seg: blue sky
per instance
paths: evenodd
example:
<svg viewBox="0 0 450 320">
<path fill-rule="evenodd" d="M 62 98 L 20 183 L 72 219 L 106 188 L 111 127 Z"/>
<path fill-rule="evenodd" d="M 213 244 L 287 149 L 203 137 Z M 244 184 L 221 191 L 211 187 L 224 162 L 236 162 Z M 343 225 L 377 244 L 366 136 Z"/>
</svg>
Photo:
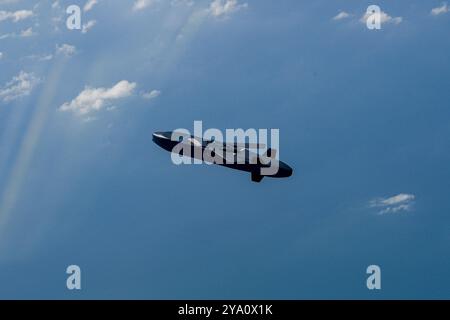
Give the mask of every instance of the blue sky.
<svg viewBox="0 0 450 320">
<path fill-rule="evenodd" d="M 441 1 L 261 1 L 248 0 L 230 1 L 131 1 L 100 0 L 86 7 L 87 1 L 50 1 L 0 0 L 0 298 L 187 298 L 251 298 L 260 299 L 349 298 L 449 298 L 450 238 L 450 147 L 450 60 L 450 7 Z M 261 184 L 252 183 L 248 174 L 211 166 L 174 166 L 169 155 L 151 142 L 152 131 L 192 128 L 194 120 L 202 120 L 206 128 L 280 128 L 280 157 L 296 170 L 290 179 L 264 179 Z M 361 20 L 369 4 L 378 4 L 385 13 L 381 30 L 368 30 Z M 74 3 L 81 7 L 84 31 L 66 29 L 66 8 Z M 78 264 L 82 271 L 82 291 L 66 290 L 66 266 Z M 366 289 L 366 268 L 375 263 L 382 269 L 382 291 Z"/>
</svg>

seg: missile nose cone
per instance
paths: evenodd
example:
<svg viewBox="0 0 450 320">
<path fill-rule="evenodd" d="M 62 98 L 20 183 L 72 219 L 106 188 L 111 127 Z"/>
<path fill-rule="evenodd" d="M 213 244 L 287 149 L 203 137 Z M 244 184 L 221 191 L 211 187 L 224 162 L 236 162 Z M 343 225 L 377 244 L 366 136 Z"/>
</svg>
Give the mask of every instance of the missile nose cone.
<svg viewBox="0 0 450 320">
<path fill-rule="evenodd" d="M 283 166 L 283 174 L 285 177 L 289 177 L 293 174 L 293 170 L 289 165 L 285 164 Z"/>
<path fill-rule="evenodd" d="M 287 172 L 287 176 L 289 177 L 292 176 L 293 172 L 293 169 L 292 168 L 288 166 Z"/>
<path fill-rule="evenodd" d="M 280 175 L 282 177 L 289 177 L 293 174 L 293 170 L 290 166 L 283 162 L 282 162 L 280 166 L 279 176 Z"/>
<path fill-rule="evenodd" d="M 294 172 L 294 170 L 290 167 L 289 166 L 288 177 L 292 176 L 292 175 Z"/>
</svg>

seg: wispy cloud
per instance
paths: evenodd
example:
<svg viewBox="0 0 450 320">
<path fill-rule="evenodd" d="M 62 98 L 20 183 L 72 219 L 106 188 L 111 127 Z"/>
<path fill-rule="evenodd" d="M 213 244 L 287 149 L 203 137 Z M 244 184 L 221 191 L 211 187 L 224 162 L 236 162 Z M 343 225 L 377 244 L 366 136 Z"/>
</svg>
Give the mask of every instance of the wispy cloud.
<svg viewBox="0 0 450 320">
<path fill-rule="evenodd" d="M 61 46 L 57 45 L 56 46 L 56 54 L 59 55 L 63 55 L 67 57 L 73 56 L 76 52 L 76 47 L 72 45 L 66 44 L 62 44 Z"/>
<path fill-rule="evenodd" d="M 149 100 L 157 98 L 159 95 L 160 97 L 161 91 L 157 90 L 153 90 L 149 92 L 147 92 L 142 94 L 142 96 L 144 99 L 148 99 Z"/>
<path fill-rule="evenodd" d="M 53 59 L 53 55 L 51 54 L 46 54 L 42 55 L 38 54 L 31 54 L 33 55 L 29 55 L 23 58 L 28 59 L 29 59 L 37 61 L 49 61 Z"/>
<path fill-rule="evenodd" d="M 401 17 L 393 17 L 388 14 L 387 13 L 382 11 L 380 14 L 380 21 L 382 24 L 385 23 L 391 23 L 396 25 L 400 24 L 403 20 L 403 18 Z M 366 13 L 361 17 L 360 22 L 366 24 L 367 20 L 371 15 L 372 14 Z"/>
<path fill-rule="evenodd" d="M 445 2 L 439 7 L 433 8 L 431 11 L 431 15 L 437 16 L 443 14 L 448 13 L 450 11 L 450 7 L 448 6 L 447 2 Z"/>
<path fill-rule="evenodd" d="M 31 26 L 30 28 L 23 30 L 18 34 L 14 33 L 11 33 L 0 35 L 0 40 L 6 39 L 9 38 L 25 38 L 30 37 L 36 35 Z"/>
<path fill-rule="evenodd" d="M 378 214 L 382 215 L 390 213 L 396 213 L 404 211 L 410 211 L 414 202 L 415 196 L 411 194 L 402 193 L 395 196 L 390 197 L 386 198 L 378 198 L 370 201 L 369 206 L 373 208 L 379 208 Z"/>
<path fill-rule="evenodd" d="M 92 28 L 96 25 L 96 20 L 91 20 L 89 21 L 85 24 L 83 24 L 82 29 L 82 33 L 86 33 Z"/>
<path fill-rule="evenodd" d="M 0 88 L 0 99 L 6 103 L 17 99 L 30 94 L 35 86 L 40 83 L 40 79 L 36 77 L 33 73 L 29 73 L 22 71 L 16 76 L 13 79 Z"/>
<path fill-rule="evenodd" d="M 134 2 L 133 9 L 135 11 L 139 11 L 144 9 L 156 3 L 156 0 L 137 0 Z"/>
<path fill-rule="evenodd" d="M 88 0 L 84 6 L 83 9 L 86 12 L 92 10 L 92 8 L 100 1 L 96 0 Z"/>
<path fill-rule="evenodd" d="M 14 22 L 16 22 L 29 18 L 33 16 L 33 11 L 29 10 L 20 10 L 12 12 L 8 11 L 0 11 L 0 22 L 6 20 L 10 19 L 11 20 Z"/>
<path fill-rule="evenodd" d="M 350 17 L 352 16 L 348 13 L 344 11 L 340 11 L 337 15 L 333 17 L 333 20 L 337 21 L 338 20 L 342 20 Z"/>
<path fill-rule="evenodd" d="M 249 7 L 247 3 L 245 3 L 239 4 L 237 0 L 214 0 L 211 4 L 209 8 L 209 11 L 213 16 L 218 17 L 226 16 L 241 9 Z"/>
<path fill-rule="evenodd" d="M 22 31 L 20 35 L 22 37 L 30 37 L 34 35 L 34 33 L 32 27 L 31 27 L 27 29 Z"/>
<path fill-rule="evenodd" d="M 76 54 L 77 52 L 76 47 L 68 44 L 63 44 L 61 45 L 56 45 L 55 51 L 54 53 L 40 54 L 32 54 L 24 57 L 25 59 L 29 59 L 37 61 L 48 61 L 52 60 L 55 56 L 59 56 L 70 57 Z"/>
<path fill-rule="evenodd" d="M 60 106 L 59 111 L 70 111 L 80 115 L 85 115 L 94 111 L 98 111 L 107 106 L 113 101 L 130 96 L 133 92 L 136 86 L 136 83 L 131 83 L 123 79 L 111 88 L 94 88 L 86 87 L 76 98 L 69 102 L 67 102 Z"/>
<path fill-rule="evenodd" d="M 53 2 L 51 6 L 53 8 L 51 9 L 56 9 L 60 8 L 60 5 L 58 0 L 57 0 Z"/>
</svg>

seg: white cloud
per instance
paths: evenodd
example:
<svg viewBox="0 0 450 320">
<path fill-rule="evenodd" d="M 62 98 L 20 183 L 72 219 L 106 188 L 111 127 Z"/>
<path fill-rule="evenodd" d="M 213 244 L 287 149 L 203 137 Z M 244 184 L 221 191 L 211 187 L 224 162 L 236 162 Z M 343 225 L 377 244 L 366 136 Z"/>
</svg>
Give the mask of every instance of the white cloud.
<svg viewBox="0 0 450 320">
<path fill-rule="evenodd" d="M 434 8 L 431 11 L 431 15 L 437 16 L 438 15 L 444 14 L 450 11 L 450 8 L 446 2 L 445 1 L 442 5 L 442 6 Z"/>
<path fill-rule="evenodd" d="M 209 11 L 214 17 L 226 16 L 232 13 L 241 9 L 249 7 L 247 3 L 239 4 L 237 0 L 214 0 L 211 4 L 209 10 Z"/>
<path fill-rule="evenodd" d="M 80 115 L 85 115 L 94 111 L 100 110 L 104 107 L 109 105 L 112 101 L 130 96 L 133 92 L 136 86 L 136 83 L 131 83 L 123 79 L 111 88 L 93 88 L 87 87 L 74 99 L 71 102 L 67 102 L 60 106 L 59 110 L 64 111 L 70 111 Z"/>
<path fill-rule="evenodd" d="M 52 54 L 42 55 L 37 54 L 33 54 L 25 57 L 27 59 L 35 60 L 40 61 L 48 61 L 53 59 L 53 55 Z"/>
<path fill-rule="evenodd" d="M 160 97 L 161 91 L 157 90 L 152 90 L 152 91 L 145 93 L 142 94 L 142 97 L 145 99 L 150 99 L 148 100 L 152 99 L 157 98 L 159 95 Z"/>
<path fill-rule="evenodd" d="M 403 18 L 401 17 L 392 17 L 385 12 L 382 11 L 380 14 L 380 21 L 382 24 L 385 23 L 392 23 L 396 25 L 400 24 L 403 20 Z M 361 17 L 360 22 L 366 24 L 367 20 L 371 15 L 370 13 L 366 13 Z"/>
<path fill-rule="evenodd" d="M 73 56 L 76 52 L 76 47 L 68 44 L 64 44 L 60 46 L 58 45 L 56 45 L 56 54 L 59 55 L 63 55 L 67 57 Z"/>
<path fill-rule="evenodd" d="M 33 73 L 29 73 L 22 71 L 5 85 L 0 88 L 0 98 L 5 102 L 9 102 L 30 94 L 33 89 L 40 81 L 40 79 L 36 77 Z"/>
<path fill-rule="evenodd" d="M 60 8 L 60 5 L 58 0 L 57 0 L 53 2 L 51 6 L 53 8 L 51 9 L 56 9 Z"/>
<path fill-rule="evenodd" d="M 351 15 L 348 13 L 344 11 L 342 11 L 337 14 L 337 15 L 333 17 L 333 20 L 342 20 L 350 17 Z"/>
<path fill-rule="evenodd" d="M 91 20 L 89 21 L 85 24 L 83 24 L 82 29 L 82 33 L 86 33 L 92 28 L 96 25 L 96 20 Z"/>
<path fill-rule="evenodd" d="M 3 53 L 1 51 L 0 53 L 0 59 L 4 58 L 3 57 Z"/>
<path fill-rule="evenodd" d="M 31 27 L 27 29 L 22 31 L 20 35 L 20 37 L 29 37 L 34 35 L 32 28 L 33 27 Z"/>
<path fill-rule="evenodd" d="M 32 27 L 29 28 L 25 30 L 22 30 L 19 34 L 13 33 L 11 33 L 0 35 L 0 40 L 6 39 L 9 38 L 15 38 L 20 37 L 24 38 L 33 36 L 37 33 L 34 33 Z"/>
<path fill-rule="evenodd" d="M 97 120 L 97 118 L 95 117 L 87 117 L 83 119 L 83 122 L 87 123 L 92 122 Z"/>
<path fill-rule="evenodd" d="M 86 12 L 91 10 L 98 2 L 98 0 L 88 0 L 85 5 L 83 9 Z"/>
<path fill-rule="evenodd" d="M 76 47 L 68 44 L 64 44 L 60 46 L 58 45 L 57 44 L 54 54 L 51 53 L 47 54 L 32 54 L 25 57 L 25 58 L 34 60 L 39 61 L 47 61 L 51 60 L 56 56 L 61 56 L 70 57 L 76 54 Z"/>
<path fill-rule="evenodd" d="M 13 12 L 5 11 L 0 11 L 0 22 L 5 20 L 10 19 L 15 22 L 16 22 L 29 18 L 33 16 L 33 12 L 30 10 L 20 10 L 18 11 Z"/>
<path fill-rule="evenodd" d="M 133 9 L 135 11 L 137 11 L 142 10 L 152 5 L 157 1 L 155 0 L 137 0 L 134 2 Z"/>
<path fill-rule="evenodd" d="M 396 17 L 389 20 L 390 21 L 395 24 L 400 24 L 403 20 L 403 18 L 401 17 Z"/>
<path fill-rule="evenodd" d="M 396 205 L 402 203 L 411 201 L 415 199 L 415 196 L 411 194 L 401 194 L 385 199 L 380 199 L 379 202 L 380 204 L 385 205 Z"/>
<path fill-rule="evenodd" d="M 403 211 L 410 211 L 412 205 L 410 204 L 404 204 L 400 205 L 391 207 L 388 207 L 380 211 L 378 214 L 381 215 L 389 213 L 395 213 Z"/>
<path fill-rule="evenodd" d="M 381 210 L 377 213 L 381 215 L 389 213 L 395 213 L 403 211 L 410 211 L 412 207 L 415 196 L 411 194 L 406 194 L 402 193 L 388 198 L 380 198 L 372 200 L 369 205 L 374 208 L 378 208 Z"/>
</svg>

